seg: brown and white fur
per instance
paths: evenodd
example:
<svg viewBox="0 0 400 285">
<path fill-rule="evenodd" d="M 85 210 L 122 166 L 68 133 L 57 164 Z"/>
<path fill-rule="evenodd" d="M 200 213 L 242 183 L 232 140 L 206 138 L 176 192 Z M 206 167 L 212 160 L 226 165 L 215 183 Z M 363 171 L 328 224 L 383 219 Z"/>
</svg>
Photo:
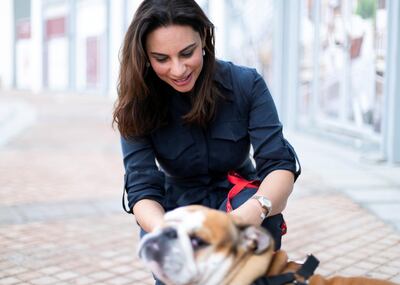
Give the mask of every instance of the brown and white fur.
<svg viewBox="0 0 400 285">
<path fill-rule="evenodd" d="M 260 227 L 244 225 L 234 220 L 232 216 L 223 212 L 206 208 L 202 206 L 186 206 L 165 214 L 162 226 L 144 236 L 139 246 L 139 256 L 158 278 L 168 285 L 248 285 L 261 276 L 271 276 L 286 272 L 296 272 L 302 264 L 288 261 L 285 251 L 274 252 L 274 242 L 270 234 Z M 342 277 L 335 277 L 327 279 L 319 275 L 313 275 L 309 280 L 309 285 L 394 285 L 394 283 L 382 280 L 378 280 L 361 277 L 348 278 Z M 297 281 L 303 281 L 301 276 L 296 275 Z"/>
</svg>

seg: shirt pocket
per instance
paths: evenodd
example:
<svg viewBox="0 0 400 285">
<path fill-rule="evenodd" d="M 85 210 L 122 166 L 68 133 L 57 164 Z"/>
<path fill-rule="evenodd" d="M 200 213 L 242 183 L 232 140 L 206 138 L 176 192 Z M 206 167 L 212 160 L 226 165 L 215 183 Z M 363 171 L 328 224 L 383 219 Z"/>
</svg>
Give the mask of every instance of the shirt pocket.
<svg viewBox="0 0 400 285">
<path fill-rule="evenodd" d="M 193 138 L 191 134 L 188 130 L 184 130 L 174 130 L 173 132 L 166 134 L 160 133 L 154 137 L 154 143 L 158 158 L 163 159 L 174 160 L 182 156 L 194 143 Z"/>
<path fill-rule="evenodd" d="M 238 169 L 249 156 L 250 145 L 248 131 L 248 120 L 233 120 L 231 121 L 224 121 L 214 122 L 210 129 L 210 142 L 209 144 L 210 168 L 223 172 Z"/>
<path fill-rule="evenodd" d="M 236 142 L 248 136 L 248 121 L 246 120 L 238 120 L 236 121 L 229 121 L 217 122 L 212 126 L 211 131 L 211 137 L 214 139 L 219 139 L 231 141 Z"/>
<path fill-rule="evenodd" d="M 191 173 L 195 168 L 198 157 L 193 136 L 189 130 L 179 127 L 169 128 L 165 130 L 157 132 L 153 137 L 154 148 L 156 152 L 156 158 L 162 170 L 169 176 L 184 176 L 191 175 Z"/>
</svg>

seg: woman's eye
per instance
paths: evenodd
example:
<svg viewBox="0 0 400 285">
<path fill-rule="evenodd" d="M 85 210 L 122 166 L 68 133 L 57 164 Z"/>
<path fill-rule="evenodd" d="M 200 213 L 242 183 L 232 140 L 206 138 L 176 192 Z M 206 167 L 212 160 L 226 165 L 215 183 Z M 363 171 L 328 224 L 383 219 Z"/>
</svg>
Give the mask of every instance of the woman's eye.
<svg viewBox="0 0 400 285">
<path fill-rule="evenodd" d="M 186 57 L 191 57 L 194 51 L 192 49 L 191 51 L 185 52 L 182 53 L 181 56 Z"/>
<path fill-rule="evenodd" d="M 165 57 L 161 57 L 163 58 L 155 58 L 156 60 L 157 61 L 161 63 L 168 61 L 167 60 L 167 58 Z"/>
</svg>

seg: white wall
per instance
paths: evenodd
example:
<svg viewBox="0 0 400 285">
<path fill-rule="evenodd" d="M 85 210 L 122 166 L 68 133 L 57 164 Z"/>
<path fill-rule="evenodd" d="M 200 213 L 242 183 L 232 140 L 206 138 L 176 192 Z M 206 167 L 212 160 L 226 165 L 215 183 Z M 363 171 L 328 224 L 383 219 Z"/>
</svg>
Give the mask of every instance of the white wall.
<svg viewBox="0 0 400 285">
<path fill-rule="evenodd" d="M 66 33 L 64 36 L 56 37 L 48 39 L 46 43 L 47 47 L 47 69 L 47 87 L 51 90 L 63 91 L 68 89 L 69 79 L 69 61 L 68 54 L 69 50 L 68 33 L 68 27 L 66 27 Z M 68 18 L 69 8 L 67 3 L 54 5 L 48 5 L 44 10 L 40 18 L 43 19 L 37 21 L 36 29 L 44 30 L 45 26 L 39 24 L 55 18 L 64 17 Z M 37 43 L 37 48 L 40 49 L 43 55 L 43 46 L 41 38 L 35 41 L 35 37 L 33 35 L 31 39 Z M 44 70 L 43 69 L 39 62 L 37 62 L 36 68 Z M 35 10 L 35 6 L 32 4 L 32 14 Z M 33 0 L 32 3 L 39 2 L 43 0 Z M 33 26 L 35 23 L 33 19 L 32 19 Z"/>
<path fill-rule="evenodd" d="M 226 55 L 226 28 L 226 5 L 225 0 L 220 0 L 216 1 L 209 1 L 209 11 L 208 15 L 211 21 L 215 27 L 215 37 L 216 45 L 215 49 L 216 57 L 221 59 L 225 59 Z"/>
<path fill-rule="evenodd" d="M 31 44 L 33 57 L 32 55 L 32 61 L 31 61 L 34 72 L 32 73 L 30 86 L 33 92 L 37 93 L 41 91 L 43 87 L 43 39 L 42 0 L 31 0 L 31 38 L 32 42 Z"/>
<path fill-rule="evenodd" d="M 105 67 L 105 60 L 107 60 L 104 56 L 104 33 L 106 30 L 106 6 L 100 1 L 81 1 L 77 3 L 76 27 L 77 25 L 76 36 L 76 64 L 77 70 L 76 85 L 78 90 L 86 90 L 87 86 L 87 76 L 86 72 L 87 54 L 87 49 L 86 42 L 88 37 L 97 37 L 99 41 L 99 48 L 101 53 L 99 54 L 98 65 L 99 70 L 100 82 L 106 79 L 101 77 L 102 71 Z"/>
<path fill-rule="evenodd" d="M 0 37 L 1 41 L 0 48 L 0 89 L 8 89 L 12 87 L 13 83 L 13 35 L 14 31 L 13 18 L 13 0 L 0 0 Z"/>
<path fill-rule="evenodd" d="M 124 5 L 123 0 L 113 0 L 111 4 L 110 23 L 110 55 L 109 62 L 110 70 L 108 75 L 109 77 L 109 94 L 111 98 L 116 98 L 117 94 L 117 83 L 119 71 L 119 53 L 122 43 L 125 31 L 124 28 L 125 25 L 124 20 Z"/>
</svg>

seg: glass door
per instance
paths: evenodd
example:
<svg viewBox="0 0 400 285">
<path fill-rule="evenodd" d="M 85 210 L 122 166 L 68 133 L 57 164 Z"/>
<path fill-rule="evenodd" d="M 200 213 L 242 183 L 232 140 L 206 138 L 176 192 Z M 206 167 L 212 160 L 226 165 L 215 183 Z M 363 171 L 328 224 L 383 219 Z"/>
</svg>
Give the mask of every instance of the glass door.
<svg viewBox="0 0 400 285">
<path fill-rule="evenodd" d="M 68 33 L 69 9 L 68 2 L 64 0 L 65 1 L 45 1 L 43 11 L 44 19 L 44 53 L 43 60 L 44 74 L 43 78 L 45 87 L 51 90 L 65 90 L 68 88 L 69 80 L 69 52 L 68 48 L 69 44 Z"/>
<path fill-rule="evenodd" d="M 273 83 L 273 73 L 272 69 L 273 53 L 273 35 L 275 11 L 274 6 L 274 0 L 239 1 L 226 0 L 226 20 L 227 32 L 225 45 L 227 60 L 230 60 L 237 64 L 243 65 L 255 68 L 263 75 L 270 89 Z"/>
<path fill-rule="evenodd" d="M 385 65 L 385 56 L 387 32 L 386 21 L 386 4 L 384 0 L 355 0 L 351 1 L 339 0 L 326 0 L 316 1 L 308 0 L 303 2 L 301 47 L 302 48 L 300 80 L 301 84 L 301 98 L 299 107 L 303 123 L 310 124 L 319 128 L 366 140 L 378 142 L 381 131 L 381 113 L 383 98 L 382 88 Z"/>
</svg>

